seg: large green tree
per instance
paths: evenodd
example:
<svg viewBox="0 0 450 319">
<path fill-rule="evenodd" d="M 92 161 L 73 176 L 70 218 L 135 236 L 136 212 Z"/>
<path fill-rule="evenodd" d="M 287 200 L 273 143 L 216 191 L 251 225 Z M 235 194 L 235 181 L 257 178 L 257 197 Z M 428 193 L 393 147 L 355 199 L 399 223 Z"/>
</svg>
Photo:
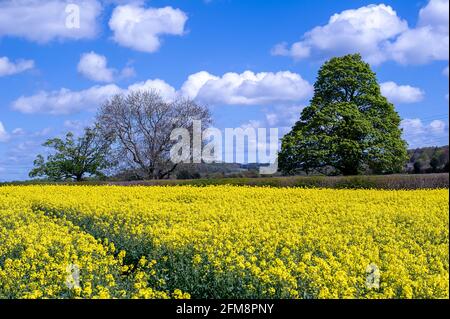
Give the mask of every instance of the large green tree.
<svg viewBox="0 0 450 319">
<path fill-rule="evenodd" d="M 48 140 L 42 145 L 55 150 L 48 155 L 46 161 L 43 155 L 38 155 L 34 162 L 34 167 L 29 174 L 30 177 L 45 177 L 53 181 L 70 180 L 82 181 L 85 175 L 103 177 L 103 171 L 113 165 L 109 158 L 111 141 L 103 137 L 99 132 L 98 127 L 93 128 L 86 128 L 83 135 L 77 138 L 70 132 L 66 134 L 65 139 L 55 138 Z"/>
<path fill-rule="evenodd" d="M 321 67 L 314 88 L 314 95 L 309 106 L 302 111 L 300 120 L 296 123 L 291 132 L 284 136 L 282 140 L 282 149 L 279 155 L 279 167 L 285 174 L 294 174 L 300 171 L 308 173 L 317 172 L 350 175 L 356 175 L 369 170 L 375 173 L 390 173 L 399 172 L 403 167 L 407 159 L 407 144 L 401 137 L 402 131 L 399 126 L 401 120 L 393 105 L 382 94 L 375 74 L 368 64 L 364 62 L 359 54 L 355 54 L 331 59 Z"/>
</svg>

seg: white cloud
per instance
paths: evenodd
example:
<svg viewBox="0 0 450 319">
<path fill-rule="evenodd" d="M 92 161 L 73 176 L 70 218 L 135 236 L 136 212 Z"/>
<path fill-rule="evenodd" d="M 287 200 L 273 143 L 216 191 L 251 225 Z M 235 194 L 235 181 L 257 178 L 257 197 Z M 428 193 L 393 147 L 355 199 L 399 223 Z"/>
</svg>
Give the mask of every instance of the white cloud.
<svg viewBox="0 0 450 319">
<path fill-rule="evenodd" d="M 6 130 L 2 122 L 0 120 L 0 142 L 7 142 L 9 139 L 9 135 Z"/>
<path fill-rule="evenodd" d="M 23 96 L 14 101 L 12 107 L 16 110 L 26 114 L 45 113 L 55 115 L 61 115 L 74 113 L 82 111 L 91 111 L 100 106 L 103 102 L 114 94 L 121 93 L 121 89 L 117 86 L 113 84 L 102 86 L 95 86 L 85 90 L 79 91 L 73 91 L 64 88 L 57 91 L 50 91 L 52 92 L 43 91 L 31 96 Z"/>
<path fill-rule="evenodd" d="M 423 100 L 425 94 L 424 91 L 419 88 L 408 85 L 399 85 L 394 82 L 390 81 L 386 82 L 380 84 L 382 94 L 393 104 L 406 104 L 419 102 Z"/>
<path fill-rule="evenodd" d="M 406 31 L 393 43 L 388 45 L 386 49 L 390 54 L 391 59 L 401 64 L 425 64 L 435 60 L 439 60 L 443 61 L 448 60 L 449 50 L 448 51 L 449 41 L 448 31 L 446 35 L 438 32 L 431 26 L 426 26 Z"/>
<path fill-rule="evenodd" d="M 446 123 L 444 121 L 440 120 L 433 120 L 429 125 L 429 126 L 433 132 L 437 133 L 441 133 L 445 132 L 446 127 Z"/>
<path fill-rule="evenodd" d="M 202 102 L 212 104 L 243 105 L 265 105 L 270 104 L 293 103 L 309 98 L 313 92 L 312 86 L 298 74 L 287 71 L 274 73 L 270 72 L 255 73 L 251 71 L 246 71 L 240 74 L 236 73 L 227 73 L 220 77 L 208 73 L 204 71 L 191 75 L 188 79 L 182 86 L 181 93 Z"/>
<path fill-rule="evenodd" d="M 110 84 L 102 86 L 94 86 L 85 90 L 77 91 L 73 91 L 65 88 L 52 92 L 43 91 L 31 96 L 23 96 L 14 101 L 12 105 L 13 109 L 26 114 L 31 114 L 42 113 L 54 115 L 64 115 L 71 114 L 83 111 L 94 111 L 108 99 L 117 94 L 125 94 L 130 91 L 137 90 L 156 90 L 166 99 L 174 98 L 176 94 L 176 90 L 163 81 L 158 80 L 150 80 L 134 84 L 125 89 L 123 89 L 114 84 Z"/>
<path fill-rule="evenodd" d="M 401 122 L 401 126 L 403 129 L 403 136 L 408 143 L 410 148 L 414 148 L 433 145 L 444 145 L 448 144 L 449 128 L 448 123 L 441 120 L 435 120 L 430 123 L 426 124 L 420 119 L 416 118 L 417 119 L 406 119 Z"/>
<path fill-rule="evenodd" d="M 74 1 L 58 0 L 51 0 L 47 1 L 35 0 L 17 0 L 13 1 L 0 1 L 0 38 L 5 36 L 14 37 L 21 37 L 34 42 L 45 43 L 55 39 L 73 39 L 73 40 L 96 37 L 97 31 L 97 26 L 96 19 L 101 14 L 102 7 L 99 1 L 95 0 L 84 0 L 76 1 L 79 11 L 79 25 L 71 23 L 76 21 L 72 19 L 74 11 L 72 7 L 67 6 Z"/>
<path fill-rule="evenodd" d="M 449 28 L 449 0 L 431 0 L 425 7 L 420 10 L 419 15 L 419 20 L 418 25 L 419 27 L 426 26 L 432 26 L 444 32 L 448 32 Z"/>
<path fill-rule="evenodd" d="M 119 78 L 127 78 L 135 76 L 135 71 L 133 67 L 127 66 L 120 72 L 113 68 L 109 68 L 108 65 L 107 58 L 92 51 L 91 52 L 82 54 L 79 62 L 77 68 L 78 72 L 88 79 L 99 82 L 112 82 Z"/>
<path fill-rule="evenodd" d="M 428 4 L 420 10 L 418 22 L 416 28 L 409 28 L 407 22 L 399 17 L 392 7 L 383 4 L 377 5 L 371 5 L 352 10 L 347 10 L 332 16 L 326 25 L 317 27 L 304 34 L 302 40 L 290 46 L 284 43 L 276 45 L 272 50 L 272 54 L 277 55 L 290 56 L 296 59 L 303 59 L 311 57 L 318 59 L 328 58 L 332 56 L 354 53 L 361 53 L 365 60 L 372 64 L 379 64 L 389 60 L 395 61 L 402 64 L 422 64 L 437 60 L 448 60 L 449 34 L 448 30 L 449 0 L 430 0 Z"/>
<path fill-rule="evenodd" d="M 286 55 L 294 57 L 296 59 L 303 59 L 312 56 L 321 58 L 352 53 L 361 53 L 367 61 L 374 64 L 382 62 L 385 58 L 383 48 L 387 40 L 407 30 L 407 22 L 399 18 L 394 10 L 389 6 L 381 4 L 379 5 L 371 5 L 352 10 L 347 10 L 332 16 L 327 25 L 317 27 L 304 34 L 303 39 L 299 42 L 295 43 L 289 48 L 282 44 L 275 47 L 272 53 L 276 55 Z"/>
<path fill-rule="evenodd" d="M 0 57 L 0 77 L 5 76 L 17 74 L 33 68 L 34 68 L 34 61 L 30 60 L 19 60 L 15 62 L 10 61 L 8 57 Z"/>
<path fill-rule="evenodd" d="M 105 56 L 97 54 L 94 52 L 89 52 L 82 55 L 77 68 L 79 73 L 91 80 L 101 82 L 112 82 L 114 78 L 114 74 L 115 70 L 107 67 L 107 60 Z"/>
<path fill-rule="evenodd" d="M 449 75 L 449 66 L 447 66 L 443 71 L 443 75 L 447 77 L 448 79 Z"/>
<path fill-rule="evenodd" d="M 200 91 L 205 84 L 209 81 L 216 81 L 220 79 L 220 78 L 209 73 L 205 71 L 203 71 L 193 74 L 192 74 L 188 77 L 187 81 L 185 81 L 181 89 L 183 95 L 193 98 L 197 97 Z"/>
<path fill-rule="evenodd" d="M 149 80 L 142 82 L 136 83 L 129 86 L 127 92 L 134 91 L 151 91 L 153 90 L 159 93 L 163 98 L 167 100 L 171 100 L 175 98 L 177 96 L 177 92 L 176 89 L 171 86 L 164 81 L 159 79 L 154 79 L 156 80 Z"/>
<path fill-rule="evenodd" d="M 114 41 L 125 47 L 131 48 L 138 51 L 147 52 L 151 53 L 157 51 L 161 45 L 160 37 L 164 35 L 183 35 L 185 24 L 188 18 L 186 14 L 182 11 L 171 7 L 157 8 L 150 8 L 146 9 L 136 4 L 129 4 L 116 7 L 109 22 L 109 26 L 114 33 L 113 37 Z"/>
<path fill-rule="evenodd" d="M 74 113 L 82 111 L 93 111 L 112 95 L 139 90 L 155 90 L 161 94 L 164 99 L 171 100 L 178 96 L 185 96 L 210 105 L 264 105 L 273 104 L 277 105 L 292 104 L 307 99 L 312 95 L 313 89 L 311 85 L 298 74 L 287 72 L 269 73 L 271 72 L 257 73 L 247 71 L 241 74 L 233 73 L 226 73 L 221 77 L 214 76 L 206 72 L 200 72 L 189 76 L 179 91 L 161 79 L 153 79 L 133 84 L 124 89 L 114 84 L 99 86 L 94 86 L 88 89 L 79 91 L 73 91 L 64 88 L 57 91 L 43 91 L 31 96 L 22 96 L 12 103 L 12 108 L 25 114 L 42 113 L 57 115 Z"/>
<path fill-rule="evenodd" d="M 428 4 L 420 10 L 418 22 L 416 28 L 408 30 L 398 37 L 398 39 L 386 48 L 390 53 L 393 60 L 403 64 L 420 64 L 427 63 L 434 60 L 448 60 L 449 56 L 449 0 L 430 0 Z"/>
</svg>

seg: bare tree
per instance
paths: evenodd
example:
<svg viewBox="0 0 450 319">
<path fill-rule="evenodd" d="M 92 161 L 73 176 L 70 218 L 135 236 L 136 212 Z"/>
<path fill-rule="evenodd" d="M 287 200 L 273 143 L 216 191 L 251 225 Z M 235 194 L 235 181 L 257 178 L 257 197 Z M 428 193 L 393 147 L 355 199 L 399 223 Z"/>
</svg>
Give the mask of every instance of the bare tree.
<svg viewBox="0 0 450 319">
<path fill-rule="evenodd" d="M 118 158 L 133 168 L 136 168 L 144 174 L 143 178 L 156 179 L 168 178 L 178 165 L 170 161 L 170 150 L 177 141 L 172 141 L 170 137 L 172 132 L 175 128 L 185 128 L 191 131 L 193 120 L 201 121 L 202 125 L 209 126 L 211 122 L 211 116 L 208 108 L 197 104 L 190 99 L 178 98 L 170 102 L 164 101 L 160 94 L 154 91 L 136 91 L 126 95 L 115 95 L 102 106 L 97 116 L 97 120 L 105 136 L 115 140 L 115 148 L 118 153 Z"/>
</svg>

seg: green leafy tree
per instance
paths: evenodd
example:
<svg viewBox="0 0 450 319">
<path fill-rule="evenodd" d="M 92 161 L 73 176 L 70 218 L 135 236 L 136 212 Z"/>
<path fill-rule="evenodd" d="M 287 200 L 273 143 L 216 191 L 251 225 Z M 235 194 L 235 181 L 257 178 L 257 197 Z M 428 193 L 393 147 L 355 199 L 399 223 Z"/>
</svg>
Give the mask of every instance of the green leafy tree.
<svg viewBox="0 0 450 319">
<path fill-rule="evenodd" d="M 111 142 L 99 134 L 99 130 L 96 128 L 86 128 L 83 135 L 75 139 L 73 133 L 70 132 L 66 134 L 65 139 L 55 138 L 48 140 L 42 145 L 55 150 L 52 154 L 48 155 L 46 161 L 43 155 L 38 155 L 34 162 L 34 167 L 29 174 L 30 177 L 46 177 L 52 181 L 71 180 L 82 181 L 85 175 L 100 177 L 104 176 L 102 171 L 112 166 L 112 162 L 108 160 Z"/>
<path fill-rule="evenodd" d="M 393 105 L 383 97 L 375 74 L 368 64 L 364 62 L 359 54 L 330 59 L 320 69 L 317 81 L 314 86 L 315 92 L 310 104 L 302 111 L 300 120 L 296 123 L 291 132 L 282 138 L 282 149 L 279 155 L 279 168 L 286 174 L 294 174 L 300 171 L 330 173 L 348 175 L 357 175 L 369 169 L 376 173 L 392 173 L 401 171 L 407 159 L 407 144 L 401 137 L 402 132 L 399 126 L 401 120 Z"/>
</svg>

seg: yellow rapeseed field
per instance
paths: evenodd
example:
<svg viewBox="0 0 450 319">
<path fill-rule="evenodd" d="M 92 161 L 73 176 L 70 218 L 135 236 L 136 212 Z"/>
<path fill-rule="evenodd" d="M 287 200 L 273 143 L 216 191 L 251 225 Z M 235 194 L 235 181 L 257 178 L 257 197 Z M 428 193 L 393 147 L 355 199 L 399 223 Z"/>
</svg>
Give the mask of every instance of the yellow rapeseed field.
<svg viewBox="0 0 450 319">
<path fill-rule="evenodd" d="M 449 221 L 448 190 L 391 191 L 387 190 L 348 190 L 218 186 L 202 187 L 185 186 L 169 187 L 61 186 L 0 186 L 0 298 L 290 298 L 449 298 Z"/>
</svg>

